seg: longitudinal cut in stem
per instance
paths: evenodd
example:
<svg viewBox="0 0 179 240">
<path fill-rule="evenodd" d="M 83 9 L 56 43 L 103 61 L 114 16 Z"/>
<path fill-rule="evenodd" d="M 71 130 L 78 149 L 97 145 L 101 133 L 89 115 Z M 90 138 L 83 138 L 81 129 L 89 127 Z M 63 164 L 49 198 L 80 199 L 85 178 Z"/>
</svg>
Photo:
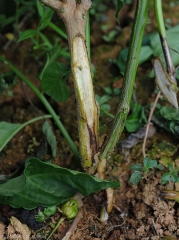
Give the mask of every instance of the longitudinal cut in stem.
<svg viewBox="0 0 179 240">
<path fill-rule="evenodd" d="M 71 0 L 65 0 L 61 1 L 57 0 L 42 0 L 43 3 L 52 8 L 56 11 L 58 15 L 63 21 L 66 27 L 71 57 L 71 66 L 74 77 L 74 82 L 76 94 L 78 114 L 79 141 L 80 151 L 81 158 L 83 167 L 87 170 L 93 165 L 94 160 L 94 156 L 98 151 L 98 109 L 94 94 L 92 81 L 89 62 L 88 63 L 88 59 L 85 42 L 85 28 L 87 13 L 91 5 L 91 0 L 83 0 L 79 1 Z"/>
<path fill-rule="evenodd" d="M 131 38 L 127 60 L 124 77 L 124 81 L 118 107 L 116 116 L 110 133 L 106 139 L 102 147 L 101 154 L 100 158 L 101 160 L 107 158 L 108 156 L 113 150 L 124 128 L 125 121 L 129 112 L 130 107 L 130 103 L 132 95 L 133 89 L 139 57 L 142 41 L 144 30 L 147 23 L 148 13 L 148 7 L 149 1 L 147 0 L 138 0 L 137 3 L 133 27 L 132 31 Z"/>
</svg>

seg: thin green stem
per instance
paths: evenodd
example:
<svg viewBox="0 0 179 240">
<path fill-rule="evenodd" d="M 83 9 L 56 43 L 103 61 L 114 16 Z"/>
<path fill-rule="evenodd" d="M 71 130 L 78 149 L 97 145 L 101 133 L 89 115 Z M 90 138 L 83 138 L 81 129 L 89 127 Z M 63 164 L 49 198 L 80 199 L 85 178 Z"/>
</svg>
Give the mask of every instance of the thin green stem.
<svg viewBox="0 0 179 240">
<path fill-rule="evenodd" d="M 51 22 L 49 22 L 48 25 L 50 27 L 55 31 L 61 36 L 66 39 L 67 39 L 67 35 L 59 28 L 53 23 Z"/>
<path fill-rule="evenodd" d="M 45 115 L 43 116 L 37 117 L 30 120 L 22 124 L 14 124 L 14 129 L 8 137 L 3 138 L 3 141 L 0 141 L 0 151 L 2 151 L 2 150 L 6 145 L 13 137 L 14 136 L 23 128 L 28 125 L 36 121 L 45 119 L 46 118 L 50 118 L 53 116 L 49 115 Z M 12 126 L 10 123 L 6 123 L 9 124 Z"/>
<path fill-rule="evenodd" d="M 0 55 L 0 60 L 1 60 L 13 71 L 14 71 L 19 78 L 26 83 L 29 88 L 37 95 L 46 108 L 47 110 L 51 115 L 58 128 L 59 128 L 62 134 L 68 143 L 77 160 L 79 160 L 79 154 L 77 148 L 65 129 L 58 116 L 53 109 L 42 93 L 31 83 L 29 79 L 24 76 L 16 67 L 9 62 L 5 58 Z"/>
<path fill-rule="evenodd" d="M 154 4 L 155 12 L 156 19 L 158 26 L 158 30 L 160 34 L 163 38 L 166 38 L 167 37 L 166 33 L 166 29 L 165 28 L 163 16 L 162 9 L 162 1 L 160 0 L 154 0 Z"/>
<path fill-rule="evenodd" d="M 174 67 L 170 52 L 170 50 L 168 44 L 166 32 L 164 22 L 162 11 L 162 4 L 161 0 L 154 0 L 154 4 L 156 19 L 158 25 L 158 29 L 160 36 L 161 44 L 163 51 L 167 67 L 167 71 L 170 78 L 176 83 L 175 74 L 175 67 Z"/>
<path fill-rule="evenodd" d="M 88 13 L 86 15 L 86 21 L 85 32 L 86 44 L 88 56 L 89 64 L 90 62 L 90 56 L 91 58 L 90 54 L 91 56 L 90 51 L 90 23 L 89 14 L 89 10 Z"/>
<path fill-rule="evenodd" d="M 110 113 L 105 110 L 101 109 L 101 111 L 105 113 L 107 115 L 114 119 L 116 117 L 114 115 Z"/>
<path fill-rule="evenodd" d="M 137 3 L 133 26 L 132 31 L 130 44 L 129 49 L 124 77 L 124 81 L 122 91 L 120 97 L 119 104 L 112 128 L 110 133 L 107 137 L 103 145 L 101 150 L 102 154 L 101 153 L 100 159 L 106 159 L 113 150 L 124 128 L 126 118 L 129 112 L 130 107 L 130 103 L 132 95 L 133 89 L 139 58 L 140 51 L 143 37 L 144 30 L 147 23 L 148 15 L 148 10 L 149 0 L 138 0 Z"/>
<path fill-rule="evenodd" d="M 61 217 L 63 218 L 60 218 L 59 222 L 57 224 L 48 237 L 47 240 L 49 240 L 58 228 L 60 225 L 65 219 L 66 218 Z"/>
</svg>

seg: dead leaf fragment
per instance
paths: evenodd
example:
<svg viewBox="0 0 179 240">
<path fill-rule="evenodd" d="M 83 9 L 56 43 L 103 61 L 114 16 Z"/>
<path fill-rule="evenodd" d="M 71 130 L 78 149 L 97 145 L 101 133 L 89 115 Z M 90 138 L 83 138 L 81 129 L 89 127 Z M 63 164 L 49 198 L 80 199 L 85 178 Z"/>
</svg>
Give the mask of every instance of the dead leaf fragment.
<svg viewBox="0 0 179 240">
<path fill-rule="evenodd" d="M 3 235 L 4 237 L 6 226 L 4 223 L 0 222 L 0 240 L 4 240 Z"/>
<path fill-rule="evenodd" d="M 28 227 L 27 225 L 21 223 L 18 219 L 13 216 L 10 219 L 10 223 L 7 229 L 7 231 L 8 239 L 12 239 L 25 240 L 29 240 L 30 238 L 31 232 Z"/>
</svg>

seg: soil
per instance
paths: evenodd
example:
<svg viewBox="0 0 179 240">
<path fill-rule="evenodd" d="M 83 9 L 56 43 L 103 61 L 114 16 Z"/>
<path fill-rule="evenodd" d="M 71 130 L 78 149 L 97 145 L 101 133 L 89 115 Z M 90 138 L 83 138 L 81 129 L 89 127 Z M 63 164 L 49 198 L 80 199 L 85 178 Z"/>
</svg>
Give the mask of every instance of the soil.
<svg viewBox="0 0 179 240">
<path fill-rule="evenodd" d="M 82 215 L 70 238 L 63 238 L 71 225 L 73 221 L 65 220 L 50 239 L 91 240 L 148 239 L 154 240 L 161 239 L 179 239 L 179 202 L 164 199 L 164 191 L 179 191 L 178 183 L 161 184 L 161 176 L 163 172 L 159 170 L 150 171 L 137 185 L 132 185 L 129 181 L 131 174 L 130 166 L 135 163 L 142 163 L 142 143 L 140 140 L 126 155 L 121 154 L 119 143 L 108 163 L 107 178 L 119 181 L 121 187 L 115 190 L 114 206 L 106 221 L 100 221 L 100 215 L 101 207 L 106 205 L 106 191 L 97 192 L 83 199 L 83 205 L 80 210 Z M 91 60 L 95 67 L 94 79 L 95 93 L 101 96 L 105 94 L 104 87 L 113 88 L 121 88 L 123 80 L 115 64 L 110 64 L 109 60 L 117 57 L 121 49 L 128 46 L 136 1 L 130 5 L 126 5 L 120 14 L 121 24 L 120 32 L 112 42 L 105 42 L 101 37 L 108 34 L 113 29 L 120 31 L 115 19 L 115 7 L 107 0 L 107 9 L 99 15 L 99 19 L 94 17 L 91 22 Z M 0 153 L 0 173 L 8 175 L 23 165 L 25 160 L 31 156 L 39 156 L 43 161 L 50 158 L 51 153 L 42 133 L 43 119 L 27 126 L 17 134 L 13 138 Z M 26 85 L 24 91 L 18 78 L 15 84 L 0 95 L 0 120 L 15 123 L 23 123 L 31 118 L 39 116 L 30 103 L 28 98 L 42 115 L 48 113 L 34 93 Z M 20 43 L 8 42 L 5 36 L 8 30 L 5 29 L 1 37 L 2 54 L 9 60 L 40 89 L 40 82 L 37 78 L 39 72 L 42 68 L 46 56 L 41 56 L 32 50 L 33 45 L 31 41 L 27 40 Z M 156 126 L 156 133 L 147 142 L 147 150 L 150 157 L 162 163 L 163 158 L 171 160 L 177 165 L 179 161 L 178 153 L 179 147 L 177 137 Z M 49 100 L 54 109 L 60 116 L 62 121 L 74 142 L 78 146 L 78 134 L 76 114 L 76 106 L 72 75 L 68 83 L 70 97 L 65 103 L 58 103 L 50 99 Z M 154 101 L 154 95 L 155 84 L 153 79 L 151 84 L 147 84 L 148 76 L 152 65 L 148 62 L 138 68 L 135 90 L 138 103 L 146 105 Z M 52 162 L 63 167 L 71 168 L 73 156 L 66 142 L 60 132 L 50 119 L 51 124 L 58 143 L 57 156 Z M 52 230 L 51 224 L 57 224 L 61 216 L 59 211 L 42 226 L 28 223 L 29 215 L 27 210 L 26 222 L 32 230 L 31 239 L 45 239 Z M 0 233 L 4 234 L 8 225 L 8 219 L 13 215 L 23 222 L 24 218 L 20 217 L 22 210 L 13 209 L 8 206 L 1 205 L 0 221 L 4 223 L 0 227 Z M 170 25 L 173 26 L 179 23 L 178 13 L 179 6 L 171 7 L 168 0 L 163 3 L 164 18 L 170 19 Z M 106 134 L 112 120 L 105 115 L 100 118 L 101 134 Z M 156 30 L 154 13 L 151 4 L 149 16 L 150 23 L 146 28 L 146 34 Z M 23 30 L 37 27 L 36 18 L 31 17 L 23 26 Z M 111 107 L 111 113 L 115 114 L 118 100 L 118 96 L 113 96 L 109 103 Z M 0 63 L 1 72 L 6 72 L 8 67 Z M 47 28 L 44 33 L 52 37 L 51 30 Z M 128 135 L 125 131 L 120 139 L 125 139 Z M 102 25 L 108 25 L 107 30 L 102 30 Z M 30 214 L 34 215 L 39 210 L 33 210 Z M 62 46 L 66 46 L 66 42 L 62 40 Z M 161 143 L 166 147 L 160 149 Z M 1 239 L 8 239 L 4 235 Z M 9 30 L 13 33 L 12 26 Z M 166 149 L 170 149 L 173 147 L 171 152 Z M 54 21 L 58 21 L 55 16 Z"/>
</svg>

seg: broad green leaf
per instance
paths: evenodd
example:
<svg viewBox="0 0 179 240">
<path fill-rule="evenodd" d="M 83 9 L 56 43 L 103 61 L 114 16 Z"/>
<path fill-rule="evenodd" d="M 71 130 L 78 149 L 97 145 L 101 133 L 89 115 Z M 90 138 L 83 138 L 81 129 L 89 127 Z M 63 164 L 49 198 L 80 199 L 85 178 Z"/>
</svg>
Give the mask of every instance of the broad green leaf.
<svg viewBox="0 0 179 240">
<path fill-rule="evenodd" d="M 14 178 L 10 180 L 3 184 L 0 184 L 0 196 L 12 196 L 19 193 L 23 188 L 25 184 L 25 177 L 26 176 L 22 175 L 21 176 Z"/>
<path fill-rule="evenodd" d="M 24 173 L 26 180 L 25 185 L 18 194 L 12 194 L 14 193 L 12 188 L 15 186 L 13 181 L 16 181 L 16 178 L 10 180 L 9 186 L 6 185 L 6 193 L 0 195 L 0 203 L 5 203 L 17 208 L 22 207 L 28 209 L 32 209 L 37 207 L 42 206 L 46 207 L 56 205 L 65 202 L 69 198 L 73 196 L 78 192 L 85 196 L 86 196 L 93 192 L 110 187 L 117 188 L 120 186 L 118 182 L 112 181 L 104 181 L 93 177 L 88 174 L 66 169 L 60 167 L 52 164 L 42 162 L 36 158 L 30 158 L 26 163 L 26 167 Z M 3 188 L 4 184 L 2 184 L 0 188 Z M 12 197 L 6 197 L 12 195 Z"/>
<path fill-rule="evenodd" d="M 57 157 L 56 156 L 56 154 L 57 144 L 56 139 L 51 127 L 48 122 L 49 121 L 45 121 L 44 125 L 43 123 L 43 127 L 42 130 L 43 128 L 43 133 L 44 133 L 47 139 L 48 144 L 52 147 L 51 148 L 53 158 Z"/>
<path fill-rule="evenodd" d="M 155 160 L 153 160 L 147 157 L 145 157 L 143 161 L 144 165 L 144 171 L 148 171 L 149 169 L 157 166 L 157 161 Z"/>
<path fill-rule="evenodd" d="M 137 171 L 138 172 L 134 171 L 136 172 L 133 172 L 131 176 L 129 181 L 133 184 L 136 184 L 134 185 L 138 184 L 142 176 L 142 173 Z"/>
<path fill-rule="evenodd" d="M 37 34 L 37 30 L 33 30 L 29 29 L 31 30 L 27 30 L 23 32 L 22 33 L 19 38 L 18 41 L 19 42 L 32 37 L 36 35 Z"/>
<path fill-rule="evenodd" d="M 55 62 L 48 65 L 43 74 L 42 81 L 42 88 L 43 92 L 50 96 L 57 101 L 62 101 L 60 102 L 66 101 L 69 95 L 68 93 L 68 89 L 66 83 L 66 81 L 69 75 L 69 68 L 61 63 L 57 62 Z"/>
<path fill-rule="evenodd" d="M 22 127 L 21 124 L 10 123 L 6 122 L 0 122 L 0 151 L 2 151 L 2 150 L 5 146 L 17 132 L 21 130 Z"/>
<path fill-rule="evenodd" d="M 140 171 L 138 172 L 142 171 L 142 169 L 141 164 L 135 164 L 131 166 L 130 169 L 134 171 Z"/>
</svg>

